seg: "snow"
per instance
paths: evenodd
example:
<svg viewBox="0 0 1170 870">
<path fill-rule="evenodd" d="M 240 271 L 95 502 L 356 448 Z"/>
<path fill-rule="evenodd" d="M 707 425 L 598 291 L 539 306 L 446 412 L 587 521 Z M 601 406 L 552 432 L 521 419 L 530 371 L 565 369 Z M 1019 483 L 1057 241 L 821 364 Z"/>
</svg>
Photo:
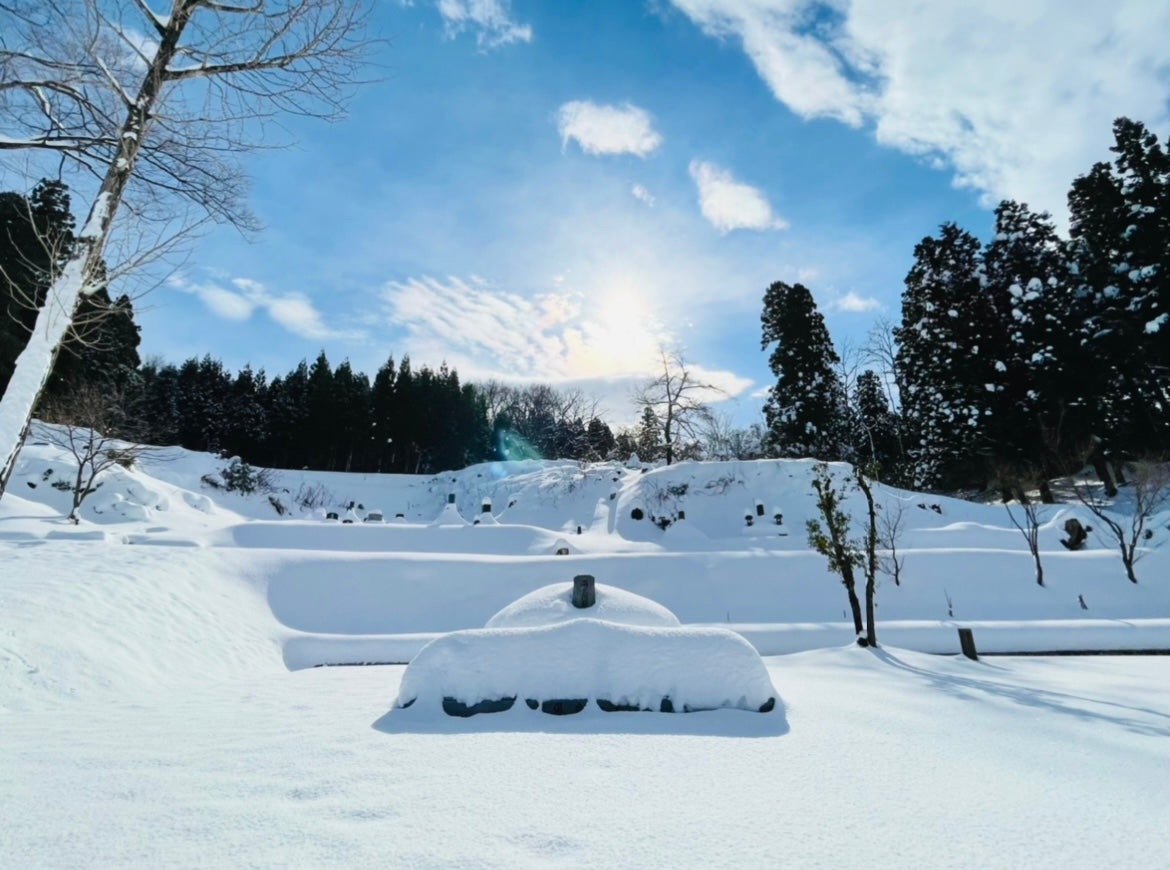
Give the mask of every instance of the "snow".
<svg viewBox="0 0 1170 870">
<path fill-rule="evenodd" d="M 687 463 L 632 473 L 613 465 L 543 462 L 490 464 L 428 477 L 277 471 L 275 493 L 289 511 L 278 518 L 267 497 L 210 490 L 199 483 L 226 461 L 178 449 L 109 474 L 74 526 L 64 520 L 70 498 L 45 478 L 68 475 L 70 458 L 34 427 L 0 511 L 0 866 L 407 866 L 414 867 L 769 866 L 1162 866 L 1169 851 L 1170 656 L 955 657 L 957 627 L 972 627 L 980 652 L 1170 648 L 1170 516 L 1159 520 L 1131 585 L 1113 548 L 1094 538 L 1078 553 L 1061 547 L 1065 519 L 1096 525 L 1078 505 L 1054 506 L 1039 531 L 1046 586 L 1035 585 L 1031 555 L 1002 507 L 875 487 L 878 505 L 905 508 L 901 586 L 881 577 L 877 593 L 879 650 L 856 648 L 841 585 L 798 532 L 814 513 L 810 461 Z M 649 705 L 666 694 L 704 706 L 773 692 L 778 706 L 767 715 L 727 709 L 676 715 L 602 712 L 593 702 L 578 715 L 552 716 L 516 700 L 513 710 L 463 719 L 442 714 L 440 694 L 528 691 L 547 697 L 621 695 Z M 599 619 L 567 619 L 568 581 L 581 572 L 597 577 Z M 791 535 L 743 536 L 743 506 L 759 501 L 782 513 Z M 352 502 L 404 514 L 402 522 L 343 525 L 321 517 Z M 328 504 L 303 509 L 294 498 L 304 485 L 328 489 Z M 461 525 L 433 527 L 453 491 Z M 499 525 L 466 525 L 490 496 Z M 631 509 L 659 516 L 687 512 L 665 532 Z M 421 692 L 411 708 L 393 709 L 395 697 Z M 398 661 L 380 668 L 314 666 Z M 850 495 L 844 508 L 861 517 L 861 497 Z M 571 555 L 553 556 L 556 542 L 571 541 Z M 513 628 L 482 629 L 497 614 Z"/>
<path fill-rule="evenodd" d="M 606 584 L 595 584 L 596 603 L 587 609 L 578 609 L 571 604 L 573 583 L 559 583 L 546 586 L 527 594 L 496 613 L 486 623 L 487 629 L 543 626 L 585 617 L 627 625 L 676 627 L 680 625 L 678 618 L 666 608 L 649 599 Z"/>
<path fill-rule="evenodd" d="M 622 625 L 593 618 L 580 618 L 552 625 L 526 628 L 495 628 L 452 632 L 433 641 L 421 650 L 406 669 L 397 698 L 395 715 L 441 717 L 442 701 L 449 696 L 469 706 L 486 699 L 602 699 L 618 705 L 634 705 L 644 710 L 659 710 L 663 698 L 669 698 L 678 711 L 727 707 L 756 711 L 777 697 L 758 652 L 737 633 L 721 628 Z M 516 715 L 529 714 L 526 704 L 513 707 Z"/>
<path fill-rule="evenodd" d="M 1153 334 L 1161 330 L 1170 318 L 1170 315 L 1163 313 L 1145 324 L 1144 331 L 1148 334 Z"/>
</svg>

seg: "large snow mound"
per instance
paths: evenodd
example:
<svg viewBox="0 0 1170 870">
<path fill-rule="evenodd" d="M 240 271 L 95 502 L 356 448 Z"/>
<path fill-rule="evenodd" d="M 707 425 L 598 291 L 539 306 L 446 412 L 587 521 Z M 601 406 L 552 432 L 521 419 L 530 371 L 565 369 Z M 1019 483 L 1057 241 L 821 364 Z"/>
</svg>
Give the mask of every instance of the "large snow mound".
<svg viewBox="0 0 1170 870">
<path fill-rule="evenodd" d="M 536 628 L 482 629 L 453 632 L 436 639 L 422 649 L 403 675 L 396 706 L 431 714 L 437 712 L 447 698 L 469 706 L 491 699 L 589 699 L 659 711 L 664 699 L 669 699 L 676 712 L 731 707 L 756 711 L 774 704 L 778 695 L 756 650 L 736 633 L 721 628 L 633 626 L 586 618 Z"/>
<path fill-rule="evenodd" d="M 582 618 L 590 618 L 628 625 L 679 627 L 680 621 L 670 610 L 646 597 L 612 586 L 601 584 L 595 585 L 596 599 L 594 606 L 584 609 L 572 606 L 573 583 L 557 583 L 540 588 L 522 597 L 493 615 L 485 625 L 489 629 L 530 627 L 556 624 Z"/>
</svg>

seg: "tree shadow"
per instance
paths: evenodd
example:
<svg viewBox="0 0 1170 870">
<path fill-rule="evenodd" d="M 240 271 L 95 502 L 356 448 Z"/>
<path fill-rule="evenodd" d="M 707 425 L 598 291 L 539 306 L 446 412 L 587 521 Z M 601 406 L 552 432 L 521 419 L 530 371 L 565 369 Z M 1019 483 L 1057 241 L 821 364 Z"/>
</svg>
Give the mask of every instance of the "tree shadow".
<svg viewBox="0 0 1170 870">
<path fill-rule="evenodd" d="M 1128 705 L 1092 697 L 1030 687 L 1006 685 L 995 681 L 934 671 L 912 664 L 881 648 L 875 648 L 870 651 L 879 661 L 922 678 L 933 687 L 962 700 L 979 700 L 979 694 L 1005 699 L 1025 707 L 1036 708 L 1089 721 L 1102 721 L 1136 733 L 1151 736 L 1170 736 L 1170 714 L 1147 708 Z M 982 661 L 969 663 L 973 666 L 1006 673 L 1011 669 Z M 1157 722 L 1143 721 L 1139 716 L 1151 717 Z M 1091 707 L 1104 708 L 1109 711 L 1087 709 Z"/>
</svg>

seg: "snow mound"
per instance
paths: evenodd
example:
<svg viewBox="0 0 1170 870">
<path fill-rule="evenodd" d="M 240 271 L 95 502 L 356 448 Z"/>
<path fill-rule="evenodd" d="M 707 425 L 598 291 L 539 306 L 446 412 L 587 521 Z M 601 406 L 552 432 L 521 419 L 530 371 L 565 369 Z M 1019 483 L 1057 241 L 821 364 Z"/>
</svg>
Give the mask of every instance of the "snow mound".
<svg viewBox="0 0 1170 870">
<path fill-rule="evenodd" d="M 648 598 L 609 585 L 595 584 L 596 602 L 592 607 L 582 609 L 574 607 L 571 602 L 573 586 L 570 582 L 547 585 L 522 597 L 493 615 L 485 625 L 489 629 L 522 628 L 558 624 L 582 618 L 591 618 L 619 624 L 635 626 L 677 627 L 681 623 L 671 611 Z"/>
<path fill-rule="evenodd" d="M 544 705 L 546 712 L 577 712 L 591 699 L 601 708 L 686 712 L 727 708 L 766 712 L 775 708 L 777 696 L 761 657 L 740 635 L 726 629 L 705 627 L 633 626 L 587 618 L 534 628 L 482 629 L 453 632 L 436 639 L 423 648 L 405 671 L 395 706 L 430 714 L 442 709 L 453 715 L 507 711 L 518 698 L 525 701 L 518 712 Z M 577 702 L 575 708 L 550 710 L 548 704 L 569 705 Z"/>
<path fill-rule="evenodd" d="M 435 527 L 464 527 L 470 525 L 459 512 L 455 504 L 451 503 L 446 503 L 438 515 L 430 524 Z"/>
</svg>

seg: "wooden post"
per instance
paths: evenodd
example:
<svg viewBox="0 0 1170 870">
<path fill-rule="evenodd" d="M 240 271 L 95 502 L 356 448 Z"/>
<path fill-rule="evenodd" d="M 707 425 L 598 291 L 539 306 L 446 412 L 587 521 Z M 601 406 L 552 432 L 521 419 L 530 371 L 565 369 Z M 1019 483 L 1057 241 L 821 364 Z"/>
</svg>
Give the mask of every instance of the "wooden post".
<svg viewBox="0 0 1170 870">
<path fill-rule="evenodd" d="M 582 574 L 575 576 L 573 581 L 572 604 L 575 608 L 583 609 L 591 607 L 596 603 L 595 579 L 593 575 Z"/>
<path fill-rule="evenodd" d="M 973 636 L 972 630 L 968 628 L 959 628 L 958 633 L 962 655 L 972 660 L 978 660 L 978 657 Z"/>
</svg>

